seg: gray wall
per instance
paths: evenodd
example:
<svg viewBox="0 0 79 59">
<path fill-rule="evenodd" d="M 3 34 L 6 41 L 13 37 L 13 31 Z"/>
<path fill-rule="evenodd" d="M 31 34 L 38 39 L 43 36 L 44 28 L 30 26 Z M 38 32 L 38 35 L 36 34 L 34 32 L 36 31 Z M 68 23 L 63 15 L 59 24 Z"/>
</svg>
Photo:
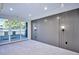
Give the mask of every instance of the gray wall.
<svg viewBox="0 0 79 59">
<path fill-rule="evenodd" d="M 76 42 L 79 42 L 79 38 L 77 38 L 79 34 L 78 32 L 78 35 L 76 31 L 79 31 L 78 28 L 74 28 L 77 27 L 78 27 L 79 23 L 78 25 L 79 21 L 79 16 L 78 18 L 79 14 L 78 16 L 79 10 L 78 8 L 77 10 L 69 11 L 70 12 L 65 12 L 61 14 L 60 15 L 60 27 L 63 23 L 66 28 L 64 32 L 60 31 L 60 40 L 59 38 L 60 42 L 60 45 L 61 43 L 60 47 L 68 49 L 75 51 L 79 51 L 79 46 L 76 45 L 79 45 L 79 43 Z M 67 44 L 64 43 L 67 42 Z M 77 22 L 77 23 L 76 24 L 76 22 Z M 75 27 L 75 25 L 76 25 L 76 26 Z M 74 29 L 75 29 L 75 30 L 74 31 Z M 77 35 L 76 36 L 76 34 L 77 34 Z M 74 45 L 75 45 L 75 46 L 74 47 Z"/>
<path fill-rule="evenodd" d="M 32 36 L 33 34 L 32 39 L 37 40 L 50 44 L 58 46 L 58 22 L 56 18 L 56 16 L 51 16 L 53 17 L 49 17 L 38 20 L 34 21 L 32 21 L 32 31 L 32 33 L 33 31 Z M 37 27 L 37 30 L 35 32 L 33 28 L 36 27 Z"/>
<path fill-rule="evenodd" d="M 73 10 L 66 12 L 55 15 L 54 15 L 47 17 L 36 20 L 33 20 L 32 23 L 32 38 L 33 40 L 37 40 L 43 42 L 53 45 L 61 47 L 67 49 L 79 52 L 79 9 L 74 9 L 76 10 Z M 63 25 L 66 27 L 64 32 L 62 31 L 61 30 L 60 26 Z M 38 28 L 36 29 L 38 30 L 34 30 L 34 27 Z M 57 18 L 59 15 L 60 19 L 57 19 Z M 66 43 L 67 41 L 67 45 Z"/>
</svg>

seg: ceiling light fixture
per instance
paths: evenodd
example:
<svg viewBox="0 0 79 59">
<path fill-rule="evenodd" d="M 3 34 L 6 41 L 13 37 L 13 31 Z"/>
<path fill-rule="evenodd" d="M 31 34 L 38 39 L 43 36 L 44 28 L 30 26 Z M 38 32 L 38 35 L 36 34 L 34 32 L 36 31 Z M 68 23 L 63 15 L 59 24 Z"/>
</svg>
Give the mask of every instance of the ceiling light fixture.
<svg viewBox="0 0 79 59">
<path fill-rule="evenodd" d="M 47 10 L 47 7 L 44 7 L 44 10 Z"/>
<path fill-rule="evenodd" d="M 64 7 L 64 5 L 65 4 L 61 3 L 61 7 Z"/>
<path fill-rule="evenodd" d="M 13 8 L 10 8 L 10 11 L 13 11 Z"/>
<path fill-rule="evenodd" d="M 33 15 L 29 14 L 29 18 L 30 17 Z"/>
</svg>

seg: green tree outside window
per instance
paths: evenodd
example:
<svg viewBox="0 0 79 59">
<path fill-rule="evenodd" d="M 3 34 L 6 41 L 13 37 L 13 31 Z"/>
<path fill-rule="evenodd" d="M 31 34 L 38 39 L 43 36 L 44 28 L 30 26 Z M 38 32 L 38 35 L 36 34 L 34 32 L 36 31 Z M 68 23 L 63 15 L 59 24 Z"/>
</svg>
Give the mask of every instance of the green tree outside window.
<svg viewBox="0 0 79 59">
<path fill-rule="evenodd" d="M 10 29 L 8 28 L 15 29 L 21 29 L 19 28 L 24 29 L 25 29 L 25 22 L 16 20 L 10 20 L 8 21 L 4 21 L 4 24 L 3 24 L 5 28 L 6 29 Z"/>
</svg>

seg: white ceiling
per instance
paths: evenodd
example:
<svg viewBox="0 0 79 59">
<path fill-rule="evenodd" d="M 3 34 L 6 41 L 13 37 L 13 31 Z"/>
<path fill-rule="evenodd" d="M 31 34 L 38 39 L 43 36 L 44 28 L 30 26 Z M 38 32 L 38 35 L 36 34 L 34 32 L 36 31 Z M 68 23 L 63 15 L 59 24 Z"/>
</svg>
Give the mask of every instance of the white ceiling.
<svg viewBox="0 0 79 59">
<path fill-rule="evenodd" d="M 65 6 L 61 7 L 61 3 L 5 3 L 4 2 L 3 7 L 0 13 L 0 17 L 11 17 L 9 18 L 14 17 L 20 17 L 24 19 L 24 20 L 28 20 L 29 18 L 29 14 L 31 14 L 31 18 L 32 20 L 36 19 L 47 16 L 59 13 L 70 10 L 74 9 L 79 8 L 79 4 L 77 3 L 64 3 L 64 5 Z M 44 10 L 44 7 L 47 7 L 47 10 Z M 10 11 L 10 8 L 13 8 L 13 11 Z"/>
</svg>

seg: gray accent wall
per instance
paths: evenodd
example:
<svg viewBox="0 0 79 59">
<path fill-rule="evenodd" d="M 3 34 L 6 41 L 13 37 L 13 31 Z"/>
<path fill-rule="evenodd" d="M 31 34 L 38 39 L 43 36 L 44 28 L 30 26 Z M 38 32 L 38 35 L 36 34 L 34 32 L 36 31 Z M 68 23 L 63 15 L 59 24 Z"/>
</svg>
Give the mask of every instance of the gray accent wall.
<svg viewBox="0 0 79 59">
<path fill-rule="evenodd" d="M 36 40 L 50 44 L 57 46 L 58 46 L 58 40 L 59 42 L 58 37 L 58 19 L 57 21 L 56 16 L 54 16 L 50 17 L 52 16 L 38 20 L 34 21 L 32 21 L 32 36 L 33 34 L 32 39 Z M 34 30 L 34 28 L 35 27 L 38 29 Z"/>
<path fill-rule="evenodd" d="M 31 31 L 32 31 L 31 35 L 33 40 L 41 41 L 42 42 L 56 46 L 67 49 L 74 51 L 79 52 L 79 9 L 77 9 L 69 11 L 54 15 L 42 18 L 35 20 L 34 19 L 31 23 L 32 27 Z M 65 30 L 63 32 L 60 27 L 62 26 L 63 24 L 65 26 Z"/>
</svg>

